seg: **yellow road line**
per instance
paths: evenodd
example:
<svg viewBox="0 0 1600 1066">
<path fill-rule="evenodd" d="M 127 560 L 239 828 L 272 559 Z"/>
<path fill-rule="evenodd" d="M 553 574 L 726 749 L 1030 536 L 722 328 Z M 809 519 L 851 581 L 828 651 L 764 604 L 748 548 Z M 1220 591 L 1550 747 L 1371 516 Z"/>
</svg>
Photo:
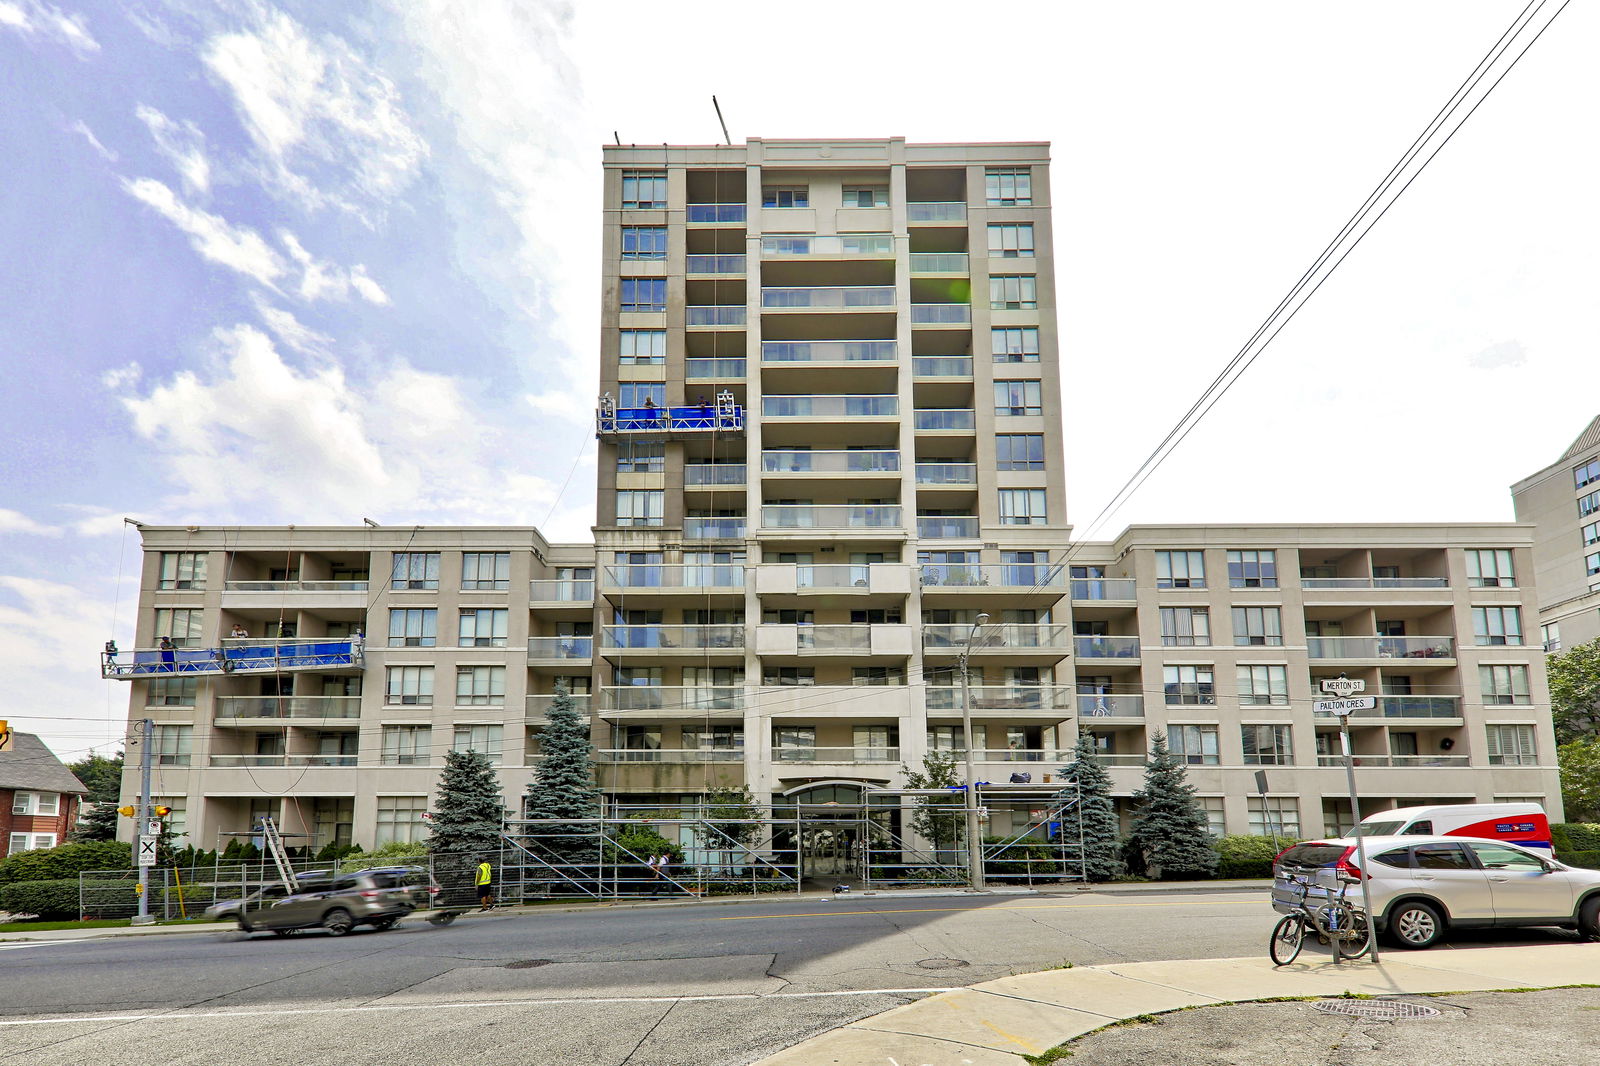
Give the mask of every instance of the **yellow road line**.
<svg viewBox="0 0 1600 1066">
<path fill-rule="evenodd" d="M 773 919 L 800 919 L 889 914 L 955 912 L 1023 911 L 1065 909 L 1071 910 L 1090 909 L 1114 909 L 1139 907 L 1218 906 L 1245 906 L 1260 907 L 1262 900 L 1257 900 L 1098 904 L 1067 904 L 1019 906 L 961 907 L 918 908 L 820 912 L 804 914 L 727 916 L 715 919 L 721 921 L 743 921 Z"/>
</svg>

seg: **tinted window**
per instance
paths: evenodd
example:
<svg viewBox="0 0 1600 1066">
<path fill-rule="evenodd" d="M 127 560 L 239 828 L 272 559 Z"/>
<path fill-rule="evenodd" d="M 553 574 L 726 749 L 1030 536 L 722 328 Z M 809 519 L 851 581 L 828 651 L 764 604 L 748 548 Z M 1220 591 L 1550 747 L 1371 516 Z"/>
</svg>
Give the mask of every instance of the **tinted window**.
<svg viewBox="0 0 1600 1066">
<path fill-rule="evenodd" d="M 1404 835 L 1433 835 L 1434 832 L 1431 820 L 1423 820 L 1414 822 L 1404 830 Z"/>
<path fill-rule="evenodd" d="M 1389 851 L 1372 856 L 1373 861 L 1392 867 L 1405 869 L 1411 867 L 1411 849 L 1399 849 Z"/>
<path fill-rule="evenodd" d="M 1459 845 L 1451 844 L 1418 845 L 1413 851 L 1416 868 L 1429 870 L 1472 869 L 1471 864 L 1466 854 Z"/>
<path fill-rule="evenodd" d="M 394 871 L 386 871 L 368 875 L 375 887 L 381 889 L 401 887 L 407 882 L 403 873 Z"/>
<path fill-rule="evenodd" d="M 1362 823 L 1362 830 L 1365 835 L 1374 836 L 1380 836 L 1399 835 L 1404 822 L 1396 820 Z"/>
<path fill-rule="evenodd" d="M 1466 844 L 1477 856 L 1480 863 L 1487 869 L 1512 869 L 1529 871 L 1543 869 L 1544 865 L 1536 856 L 1508 847 L 1486 844 Z"/>
<path fill-rule="evenodd" d="M 1342 858 L 1347 849 L 1344 845 L 1324 844 L 1312 844 L 1296 845 L 1288 849 L 1279 860 L 1282 865 L 1298 867 L 1320 867 L 1332 865 Z"/>
</svg>

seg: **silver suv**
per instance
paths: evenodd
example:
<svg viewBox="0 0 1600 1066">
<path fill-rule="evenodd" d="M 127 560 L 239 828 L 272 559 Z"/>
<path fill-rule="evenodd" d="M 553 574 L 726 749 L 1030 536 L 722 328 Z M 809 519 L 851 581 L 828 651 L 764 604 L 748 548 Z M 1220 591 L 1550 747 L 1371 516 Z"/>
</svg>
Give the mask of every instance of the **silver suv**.
<svg viewBox="0 0 1600 1066">
<path fill-rule="evenodd" d="M 1379 930 L 1404 949 L 1431 948 L 1449 928 L 1547 926 L 1577 929 L 1589 939 L 1600 939 L 1600 871 L 1570 867 L 1543 853 L 1502 842 L 1473 838 L 1407 835 L 1366 838 L 1367 878 Z M 1353 837 L 1295 844 L 1276 857 L 1274 868 L 1273 907 L 1281 913 L 1293 913 L 1297 896 L 1288 875 L 1329 867 L 1354 878 L 1359 873 Z M 1360 906 L 1360 887 L 1352 886 L 1348 899 Z"/>
<path fill-rule="evenodd" d="M 269 930 L 279 935 L 306 928 L 321 928 L 338 937 L 365 923 L 379 932 L 393 927 L 402 917 L 420 908 L 429 907 L 438 888 L 425 869 L 413 867 L 383 867 L 346 874 L 325 873 L 300 877 L 291 892 L 281 884 L 269 885 L 241 901 L 213 906 L 214 917 L 235 917 L 242 931 Z"/>
</svg>

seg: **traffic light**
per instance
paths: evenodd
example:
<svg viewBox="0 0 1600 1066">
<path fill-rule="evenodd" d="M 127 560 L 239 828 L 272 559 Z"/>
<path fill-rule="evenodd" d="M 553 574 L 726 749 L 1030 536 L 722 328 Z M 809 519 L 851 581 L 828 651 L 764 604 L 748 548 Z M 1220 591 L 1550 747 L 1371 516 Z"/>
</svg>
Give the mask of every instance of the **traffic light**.
<svg viewBox="0 0 1600 1066">
<path fill-rule="evenodd" d="M 156 818 L 166 818 L 171 812 L 171 807 L 163 805 L 157 805 L 152 808 L 152 812 Z"/>
<path fill-rule="evenodd" d="M 7 720 L 0 720 L 0 752 L 10 750 L 12 737 Z"/>
<path fill-rule="evenodd" d="M 129 805 L 118 807 L 118 813 L 123 816 L 128 817 L 133 817 L 136 811 L 135 806 Z"/>
</svg>

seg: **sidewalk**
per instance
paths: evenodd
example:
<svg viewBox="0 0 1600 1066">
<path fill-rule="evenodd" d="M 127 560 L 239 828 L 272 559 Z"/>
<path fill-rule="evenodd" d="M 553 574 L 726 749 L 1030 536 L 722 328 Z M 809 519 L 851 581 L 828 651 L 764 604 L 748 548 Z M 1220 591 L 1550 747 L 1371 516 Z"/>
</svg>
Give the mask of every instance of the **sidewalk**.
<svg viewBox="0 0 1600 1066">
<path fill-rule="evenodd" d="M 1600 983 L 1600 943 L 1566 943 L 1526 947 L 1440 948 L 1422 952 L 1382 951 L 1380 962 L 1358 961 L 1336 965 L 1320 954 L 1279 969 L 1263 955 L 1249 958 L 1116 964 L 1050 971 L 1001 979 L 934 995 L 814 1038 L 761 1061 L 754 1066 L 888 1066 L 893 1063 L 927 1066 L 1025 1066 L 1024 1055 L 1040 1055 L 1049 1048 L 1122 1019 L 1191 1007 L 1281 997 L 1337 996 L 1348 991 L 1375 996 L 1538 988 Z"/>
</svg>

